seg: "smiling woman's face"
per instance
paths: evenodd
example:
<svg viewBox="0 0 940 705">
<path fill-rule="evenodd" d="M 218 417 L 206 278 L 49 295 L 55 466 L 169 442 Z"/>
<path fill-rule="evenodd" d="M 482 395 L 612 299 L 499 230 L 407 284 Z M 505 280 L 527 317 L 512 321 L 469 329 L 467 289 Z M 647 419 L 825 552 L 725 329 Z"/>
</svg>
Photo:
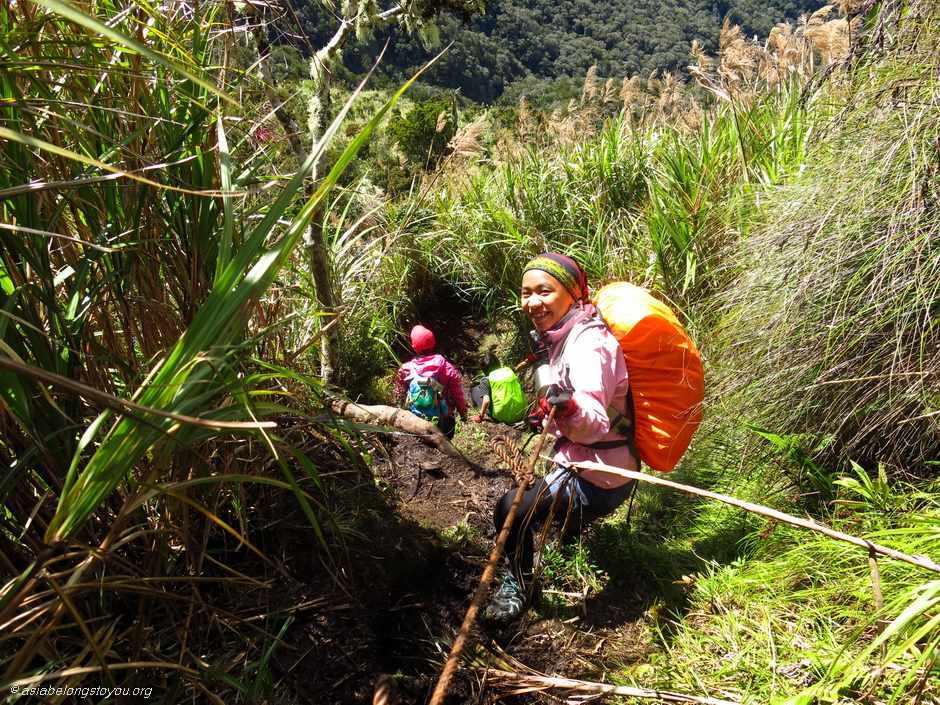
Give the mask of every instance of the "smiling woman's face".
<svg viewBox="0 0 940 705">
<path fill-rule="evenodd" d="M 574 303 L 574 299 L 562 285 L 553 277 L 544 271 L 532 269 L 525 272 L 522 279 L 521 296 L 521 306 L 523 310 L 531 319 L 537 330 L 543 332 L 552 328 L 568 311 Z"/>
</svg>

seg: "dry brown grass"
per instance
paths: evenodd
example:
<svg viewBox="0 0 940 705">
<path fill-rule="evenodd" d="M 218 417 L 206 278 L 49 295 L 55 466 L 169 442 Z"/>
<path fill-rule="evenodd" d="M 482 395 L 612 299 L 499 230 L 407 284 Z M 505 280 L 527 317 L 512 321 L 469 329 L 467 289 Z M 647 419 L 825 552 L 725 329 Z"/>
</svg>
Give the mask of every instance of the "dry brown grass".
<svg viewBox="0 0 940 705">
<path fill-rule="evenodd" d="M 738 257 L 746 274 L 726 293 L 739 307 L 741 369 L 752 387 L 771 391 L 754 404 L 765 428 L 807 439 L 803 447 L 818 450 L 823 466 L 837 467 L 853 460 L 872 470 L 882 463 L 902 478 L 906 472 L 933 473 L 940 441 L 940 387 L 936 373 L 940 360 L 936 320 L 940 265 L 937 172 L 937 133 L 940 99 L 937 89 L 937 40 L 940 18 L 936 1 L 903 3 L 897 13 L 882 12 L 868 37 L 861 36 L 853 70 L 825 88 L 826 98 L 842 104 L 806 161 L 806 169 L 798 182 L 768 197 L 768 223 L 753 232 Z M 842 36 L 858 21 L 847 17 L 830 19 L 833 9 L 826 7 L 809 18 L 793 32 L 807 37 L 823 60 L 834 61 L 851 46 Z"/>
<path fill-rule="evenodd" d="M 478 155 L 482 150 L 480 139 L 487 127 L 487 121 L 485 116 L 481 116 L 458 129 L 448 146 L 448 150 L 457 157 L 472 157 Z"/>
<path fill-rule="evenodd" d="M 631 77 L 624 76 L 619 94 L 622 104 L 622 108 L 626 111 L 630 109 L 635 101 L 642 92 L 639 76 L 635 75 Z"/>
<path fill-rule="evenodd" d="M 486 156 L 484 146 L 480 139 L 490 127 L 489 123 L 485 115 L 481 115 L 474 120 L 460 127 L 448 144 L 448 155 L 439 168 L 437 173 L 428 175 L 424 178 L 427 184 L 441 183 L 447 188 L 459 191 L 467 188 L 477 170 L 477 166 Z"/>
<path fill-rule="evenodd" d="M 532 132 L 536 125 L 536 121 L 529 106 L 527 99 L 523 96 L 519 101 L 517 111 L 517 131 L 521 136 L 525 136 Z"/>
<path fill-rule="evenodd" d="M 743 99 L 750 100 L 763 91 L 781 86 L 794 79 L 806 83 L 819 69 L 847 63 L 853 44 L 853 37 L 858 35 L 861 21 L 857 16 L 851 20 L 846 16 L 830 18 L 837 9 L 844 15 L 857 9 L 860 3 L 846 0 L 838 5 L 826 5 L 809 16 L 802 16 L 795 27 L 788 23 L 779 23 L 772 29 L 763 45 L 745 37 L 740 27 L 725 20 L 719 36 L 719 55 L 716 59 L 706 56 L 700 44 L 693 42 L 690 53 L 695 63 L 687 67 L 697 82 L 721 100 Z"/>
<path fill-rule="evenodd" d="M 606 104 L 614 102 L 618 93 L 615 85 L 615 81 L 612 76 L 605 81 L 602 96 L 602 102 Z"/>
<path fill-rule="evenodd" d="M 597 65 L 595 64 L 589 68 L 585 76 L 582 90 L 581 103 L 584 104 L 594 100 L 598 93 L 597 80 Z"/>
</svg>

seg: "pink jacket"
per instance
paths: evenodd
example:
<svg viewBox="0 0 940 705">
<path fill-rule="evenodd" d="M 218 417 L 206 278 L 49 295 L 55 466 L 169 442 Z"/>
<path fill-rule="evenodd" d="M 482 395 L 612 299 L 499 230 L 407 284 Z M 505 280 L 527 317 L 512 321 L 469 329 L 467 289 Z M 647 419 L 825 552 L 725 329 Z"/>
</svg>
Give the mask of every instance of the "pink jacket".
<svg viewBox="0 0 940 705">
<path fill-rule="evenodd" d="M 394 380 L 394 390 L 395 398 L 399 399 L 405 394 L 412 379 L 417 376 L 427 377 L 433 375 L 444 388 L 444 395 L 450 409 L 456 409 L 461 416 L 465 415 L 467 411 L 467 404 L 461 384 L 461 376 L 456 367 L 440 354 L 419 355 L 403 364 L 399 369 Z"/>
<path fill-rule="evenodd" d="M 563 388 L 572 390 L 577 409 L 571 416 L 556 419 L 550 430 L 560 441 L 554 456 L 554 461 L 568 463 L 586 461 L 595 461 L 626 469 L 637 469 L 637 462 L 627 445 L 604 449 L 598 449 L 582 445 L 608 441 L 623 440 L 623 436 L 611 430 L 611 421 L 607 411 L 610 406 L 622 415 L 626 412 L 628 385 L 627 367 L 619 343 L 597 317 L 574 325 L 565 339 L 554 346 L 550 363 Z M 607 473 L 587 470 L 581 474 L 584 479 L 600 487 L 613 488 L 626 484 L 627 479 Z"/>
</svg>

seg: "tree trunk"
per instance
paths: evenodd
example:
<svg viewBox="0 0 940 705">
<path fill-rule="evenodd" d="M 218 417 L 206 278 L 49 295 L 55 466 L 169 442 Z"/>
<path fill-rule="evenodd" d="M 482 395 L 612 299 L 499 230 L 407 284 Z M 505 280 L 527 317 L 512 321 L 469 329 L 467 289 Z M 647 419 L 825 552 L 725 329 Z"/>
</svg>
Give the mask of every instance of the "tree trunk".
<svg viewBox="0 0 940 705">
<path fill-rule="evenodd" d="M 316 87 L 315 97 L 308 109 L 308 129 L 313 145 L 323 135 L 332 118 L 332 107 L 330 95 L 331 71 L 342 47 L 355 27 L 359 13 L 359 0 L 351 0 L 334 35 L 311 59 L 311 76 Z M 310 271 L 315 285 L 317 305 L 322 315 L 321 330 L 334 318 L 341 302 L 332 271 L 330 252 L 324 237 L 323 218 L 322 212 L 317 212 L 304 238 Z M 300 138 L 300 131 L 296 121 L 277 96 L 273 88 L 274 82 L 265 58 L 270 51 L 264 24 L 260 22 L 253 31 L 266 92 L 278 119 L 286 132 L 293 151 L 301 162 L 307 157 Z M 328 382 L 336 382 L 338 354 L 337 349 L 340 326 L 334 325 L 324 332 L 320 342 L 321 360 L 321 377 Z M 404 5 L 394 4 L 389 8 L 370 17 L 370 24 L 377 27 L 393 22 L 406 12 Z M 317 176 L 315 167 L 304 193 L 308 198 L 312 195 Z"/>
<path fill-rule="evenodd" d="M 338 298 L 335 291 L 330 263 L 331 258 L 323 234 L 322 210 L 316 215 L 305 233 L 304 239 L 310 271 L 314 282 L 318 307 L 323 316 L 320 323 L 320 329 L 324 331 L 320 343 L 321 377 L 327 382 L 335 382 L 337 371 L 337 343 L 340 323 L 325 331 L 324 327 L 332 321 L 338 310 Z"/>
<path fill-rule="evenodd" d="M 329 249 L 323 237 L 322 216 L 318 211 L 305 234 L 304 240 L 310 272 L 314 283 L 317 306 L 323 317 L 320 324 L 321 329 L 331 321 L 339 308 L 331 270 Z M 307 155 L 300 137 L 300 129 L 290 110 L 282 102 L 274 89 L 274 81 L 266 58 L 270 49 L 264 25 L 260 23 L 253 31 L 266 93 L 275 115 L 283 128 L 293 151 L 299 162 L 303 163 Z M 337 353 L 336 344 L 339 326 L 332 326 L 320 339 L 321 377 L 328 382 L 334 382 L 337 368 Z M 326 112 L 321 108 L 316 126 L 317 134 L 312 135 L 314 143 L 325 130 Z M 315 191 L 316 174 L 312 173 L 304 190 L 305 198 L 309 199 Z M 327 109 L 329 104 L 327 83 Z"/>
<path fill-rule="evenodd" d="M 466 462 L 475 472 L 479 470 L 479 466 L 470 460 L 452 444 L 436 425 L 404 409 L 385 405 L 363 405 L 338 397 L 330 400 L 330 407 L 334 413 L 357 423 L 379 424 L 396 428 L 407 433 L 414 434 L 446 455 Z"/>
</svg>

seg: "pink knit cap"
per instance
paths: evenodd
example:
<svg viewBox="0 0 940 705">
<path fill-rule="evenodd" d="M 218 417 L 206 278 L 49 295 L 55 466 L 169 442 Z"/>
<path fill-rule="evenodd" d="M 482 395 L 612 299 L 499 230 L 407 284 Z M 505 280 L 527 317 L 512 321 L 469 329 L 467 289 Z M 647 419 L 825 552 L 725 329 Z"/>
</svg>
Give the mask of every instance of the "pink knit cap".
<svg viewBox="0 0 940 705">
<path fill-rule="evenodd" d="M 416 325 L 411 329 L 410 337 L 412 346 L 415 352 L 420 354 L 434 349 L 436 345 L 436 339 L 433 332 L 427 328 L 421 325 Z"/>
</svg>

